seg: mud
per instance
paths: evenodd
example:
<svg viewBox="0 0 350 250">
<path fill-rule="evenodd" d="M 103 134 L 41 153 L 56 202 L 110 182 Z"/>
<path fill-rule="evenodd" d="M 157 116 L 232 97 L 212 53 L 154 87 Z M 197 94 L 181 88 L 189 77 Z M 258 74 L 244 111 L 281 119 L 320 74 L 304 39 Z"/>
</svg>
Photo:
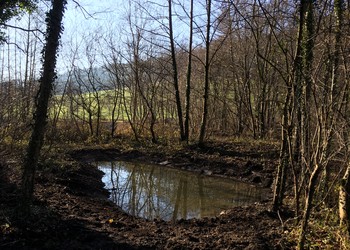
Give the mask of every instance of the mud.
<svg viewBox="0 0 350 250">
<path fill-rule="evenodd" d="M 104 189 L 101 181 L 102 173 L 89 163 L 98 160 L 108 160 L 119 159 L 133 161 L 146 161 L 203 173 L 237 179 L 267 187 L 271 184 L 276 165 L 277 151 L 275 147 L 244 147 L 213 143 L 205 148 L 192 147 L 171 152 L 132 150 L 102 149 L 89 149 L 70 151 L 66 158 L 71 159 L 62 165 L 56 165 L 49 168 L 43 166 L 38 169 L 35 192 L 35 199 L 32 207 L 33 215 L 25 220 L 15 215 L 19 196 L 18 185 L 20 172 L 16 163 L 2 163 L 0 170 L 1 209 L 0 220 L 1 232 L 0 249 L 287 249 L 291 247 L 283 238 L 283 228 L 279 216 L 269 211 L 271 195 L 262 203 L 244 207 L 236 207 L 223 212 L 217 217 L 166 222 L 159 220 L 150 221 L 128 215 L 107 199 L 108 194 Z"/>
</svg>

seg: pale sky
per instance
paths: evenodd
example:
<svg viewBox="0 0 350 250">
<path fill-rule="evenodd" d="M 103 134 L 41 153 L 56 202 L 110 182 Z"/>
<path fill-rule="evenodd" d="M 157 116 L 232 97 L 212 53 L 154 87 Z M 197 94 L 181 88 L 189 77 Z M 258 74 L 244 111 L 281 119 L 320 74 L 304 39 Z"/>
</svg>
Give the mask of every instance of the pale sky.
<svg viewBox="0 0 350 250">
<path fill-rule="evenodd" d="M 58 62 L 58 71 L 66 71 L 70 66 L 66 59 L 68 52 L 68 56 L 72 56 L 73 51 L 68 51 L 76 48 L 72 48 L 72 43 L 84 50 L 86 46 L 85 42 L 95 36 L 99 37 L 104 36 L 114 36 L 115 40 L 121 40 L 121 46 L 125 46 L 125 42 L 129 33 L 126 20 L 126 16 L 128 11 L 128 0 L 76 0 L 81 6 L 80 8 L 73 0 L 68 0 L 68 5 L 65 15 L 64 24 L 65 30 L 62 37 L 62 48 L 63 50 L 61 56 L 63 60 Z M 182 23 L 174 18 L 175 36 L 180 36 L 182 32 L 184 36 L 188 36 L 188 32 L 186 32 L 186 25 Z M 167 2 L 166 0 L 152 0 L 150 2 L 153 8 L 158 8 L 158 11 L 166 11 L 166 8 L 158 7 L 161 5 L 166 6 Z M 138 16 L 137 11 L 133 11 L 132 15 Z M 82 50 L 80 56 L 84 54 Z M 147 9 L 148 12 L 153 10 Z M 187 0 L 183 1 L 187 4 Z M 175 11 L 175 7 L 173 7 L 174 13 Z M 159 14 L 164 17 L 164 14 Z M 146 7 L 144 4 L 142 7 Z"/>
<path fill-rule="evenodd" d="M 65 13 L 64 25 L 68 32 L 72 32 L 78 28 L 81 33 L 90 26 L 96 26 L 106 22 L 111 21 L 110 17 L 115 17 L 112 20 L 118 19 L 123 11 L 125 7 L 123 6 L 126 1 L 120 0 L 75 0 L 80 4 L 81 8 L 74 2 L 72 0 L 68 1 L 67 9 Z"/>
<path fill-rule="evenodd" d="M 60 57 L 58 61 L 58 70 L 59 72 L 68 70 L 66 68 L 70 66 L 66 59 L 67 57 L 71 57 L 74 49 L 74 45 L 79 46 L 83 49 L 84 40 L 89 39 L 90 36 L 94 34 L 100 33 L 104 34 L 109 25 L 113 23 L 117 23 L 125 9 L 123 0 L 76 0 L 81 5 L 79 6 L 71 0 L 69 0 L 65 14 L 64 21 L 64 31 L 62 35 L 61 44 L 62 43 Z"/>
<path fill-rule="evenodd" d="M 118 43 L 121 48 L 126 47 L 126 42 L 130 37 L 127 23 L 125 18 L 129 7 L 128 0 L 68 0 L 68 3 L 64 18 L 64 30 L 61 40 L 61 45 L 57 65 L 58 74 L 63 73 L 72 67 L 72 58 L 75 56 L 77 66 L 82 68 L 86 62 L 85 54 L 87 45 L 94 46 L 94 52 L 96 56 L 96 60 L 102 60 L 102 53 L 108 53 L 105 47 L 97 42 L 108 37 L 113 37 L 113 42 Z M 21 78 L 24 67 L 25 55 L 20 52 L 25 50 L 27 33 L 19 30 L 12 29 L 8 29 L 9 38 L 10 44 L 0 47 L 0 58 L 2 61 L 3 68 L 7 68 L 7 73 L 0 77 L 11 78 Z M 150 0 L 152 10 L 148 9 L 144 3 L 142 7 L 151 12 L 157 12 L 157 15 L 161 16 L 159 20 L 163 20 L 167 26 L 166 15 L 166 0 Z M 174 26 L 176 39 L 181 42 L 187 39 L 188 33 L 188 26 L 174 16 Z M 27 28 L 28 22 L 28 16 L 24 16 L 19 22 L 17 19 L 11 20 L 10 24 Z M 35 54 L 37 55 L 35 59 L 37 62 L 36 67 L 38 73 L 41 67 L 40 56 L 40 48 L 44 42 L 42 37 Z M 50 2 L 45 0 L 41 2 L 41 13 L 45 13 L 50 6 Z M 44 15 L 42 15 L 37 22 L 41 30 L 45 31 Z M 133 10 L 131 14 L 135 16 L 136 23 L 141 21 L 137 19 L 139 14 L 137 10 Z M 203 8 L 199 4 L 195 13 L 203 12 Z M 186 6 L 189 0 L 182 0 Z M 30 34 L 31 39 L 35 39 L 34 34 Z M 34 21 L 32 21 L 32 28 L 35 28 Z M 155 22 L 150 25 L 161 25 Z M 149 17 L 143 16 L 143 18 L 150 19 Z M 202 4 L 202 0 L 196 1 Z M 159 39 L 167 39 L 160 36 Z M 174 6 L 173 10 L 175 13 L 176 9 Z M 162 3 L 163 7 L 159 7 Z M 155 31 L 160 33 L 160 30 Z"/>
</svg>

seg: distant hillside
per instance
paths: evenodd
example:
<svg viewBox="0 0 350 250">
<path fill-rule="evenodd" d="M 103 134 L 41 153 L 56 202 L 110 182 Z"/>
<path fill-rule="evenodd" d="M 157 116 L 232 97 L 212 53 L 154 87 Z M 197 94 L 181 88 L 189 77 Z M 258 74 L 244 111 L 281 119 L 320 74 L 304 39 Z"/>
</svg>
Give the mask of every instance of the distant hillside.
<svg viewBox="0 0 350 250">
<path fill-rule="evenodd" d="M 104 68 L 100 67 L 89 69 L 81 69 L 79 68 L 75 69 L 70 72 L 68 71 L 62 74 L 59 74 L 55 82 L 55 94 L 59 94 L 63 93 L 65 86 L 69 83 L 73 87 L 79 88 L 79 84 L 83 92 L 88 91 L 92 87 L 91 84 L 95 84 L 95 87 L 99 90 L 108 89 L 107 85 L 110 80 L 109 73 Z"/>
</svg>

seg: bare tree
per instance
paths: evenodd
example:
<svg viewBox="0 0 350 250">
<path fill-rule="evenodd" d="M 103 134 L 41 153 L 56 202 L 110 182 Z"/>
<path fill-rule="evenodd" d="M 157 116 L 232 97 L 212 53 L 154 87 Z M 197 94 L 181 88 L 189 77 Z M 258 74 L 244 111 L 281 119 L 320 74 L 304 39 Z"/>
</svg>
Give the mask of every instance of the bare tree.
<svg viewBox="0 0 350 250">
<path fill-rule="evenodd" d="M 189 141 L 189 128 L 190 116 L 191 96 L 191 85 L 192 65 L 193 44 L 193 33 L 194 13 L 194 9 L 193 0 L 190 0 L 190 14 L 189 18 L 190 23 L 189 32 L 188 55 L 188 61 L 186 77 L 186 93 L 185 112 L 184 133 L 184 140 Z"/>
<path fill-rule="evenodd" d="M 124 74 L 125 68 L 122 63 L 122 57 L 118 54 L 121 54 L 115 50 L 114 46 L 111 41 L 109 55 L 105 55 L 105 60 L 106 62 L 104 66 L 109 75 L 110 89 L 108 97 L 108 102 L 107 106 L 110 110 L 111 128 L 110 126 L 112 139 L 115 135 L 117 127 L 117 123 L 121 116 L 123 111 L 122 108 L 122 89 L 124 84 L 125 79 Z"/>
<path fill-rule="evenodd" d="M 27 150 L 27 154 L 23 164 L 22 187 L 21 210 L 25 216 L 30 213 L 30 208 L 34 187 L 34 180 L 36 168 L 44 139 L 45 127 L 47 120 L 47 113 L 49 100 L 53 86 L 55 75 L 55 71 L 58 47 L 62 29 L 62 23 L 66 2 L 65 0 L 53 0 L 52 7 L 48 14 L 47 23 L 46 40 L 46 44 L 43 51 L 43 68 L 42 75 L 40 79 L 40 88 L 36 102 L 36 107 L 33 131 L 29 143 Z"/>
<path fill-rule="evenodd" d="M 202 119 L 199 138 L 199 144 L 203 144 L 205 138 L 207 125 L 208 113 L 208 103 L 210 87 L 209 82 L 209 71 L 210 61 L 209 63 L 210 57 L 209 59 L 210 53 L 210 45 L 211 17 L 211 12 L 212 2 L 211 0 L 207 0 L 206 3 L 206 7 L 207 21 L 206 26 L 205 47 L 205 62 L 204 66 L 205 68 L 204 73 L 205 71 L 204 84 L 203 106 L 203 108 Z"/>
<path fill-rule="evenodd" d="M 347 239 L 350 235 L 350 160 L 346 159 L 347 163 L 345 172 L 343 176 L 340 180 L 339 197 L 339 207 L 340 227 L 345 227 L 347 230 Z M 337 85 L 339 84 L 339 80 L 340 60 L 342 48 L 342 35 L 344 28 L 344 12 L 345 4 L 343 0 L 334 0 L 334 8 L 336 19 L 335 50 L 334 54 L 333 77 L 334 84 Z M 348 155 L 349 149 L 347 139 L 345 139 L 345 145 L 346 155 Z M 347 110 L 349 107 L 349 98 L 347 94 L 345 100 L 346 104 L 345 109 Z M 346 126 L 344 136 L 345 138 L 349 137 L 348 131 L 348 126 Z M 349 123 L 348 115 L 345 114 L 346 123 Z M 345 92 L 349 92 L 349 87 L 345 88 Z"/>
<path fill-rule="evenodd" d="M 173 24 L 172 0 L 168 0 L 168 10 L 169 32 L 169 36 L 171 55 L 172 63 L 172 67 L 173 83 L 175 91 L 175 95 L 177 111 L 178 120 L 180 132 L 180 137 L 181 141 L 185 141 L 186 140 L 183 121 L 183 117 L 182 106 L 181 102 L 179 84 L 178 69 L 176 55 L 175 44 L 173 30 L 174 29 Z"/>
</svg>

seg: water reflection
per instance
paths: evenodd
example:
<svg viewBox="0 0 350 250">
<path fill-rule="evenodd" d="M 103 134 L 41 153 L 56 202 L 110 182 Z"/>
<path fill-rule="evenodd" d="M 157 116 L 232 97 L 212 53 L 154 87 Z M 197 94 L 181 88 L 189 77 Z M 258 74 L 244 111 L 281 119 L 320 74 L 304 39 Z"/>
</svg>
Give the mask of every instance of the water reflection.
<svg viewBox="0 0 350 250">
<path fill-rule="evenodd" d="M 139 163 L 115 162 L 102 162 L 98 163 L 99 169 L 105 173 L 103 180 L 106 186 L 111 192 L 111 200 L 119 206 L 125 211 L 132 215 L 149 219 L 159 218 L 166 220 L 174 220 L 182 218 L 187 219 L 191 218 L 210 217 L 218 215 L 222 210 L 230 208 L 234 206 L 250 204 L 265 198 L 268 191 L 247 184 L 226 179 L 205 176 L 193 173 L 155 165 L 147 165 Z"/>
</svg>

